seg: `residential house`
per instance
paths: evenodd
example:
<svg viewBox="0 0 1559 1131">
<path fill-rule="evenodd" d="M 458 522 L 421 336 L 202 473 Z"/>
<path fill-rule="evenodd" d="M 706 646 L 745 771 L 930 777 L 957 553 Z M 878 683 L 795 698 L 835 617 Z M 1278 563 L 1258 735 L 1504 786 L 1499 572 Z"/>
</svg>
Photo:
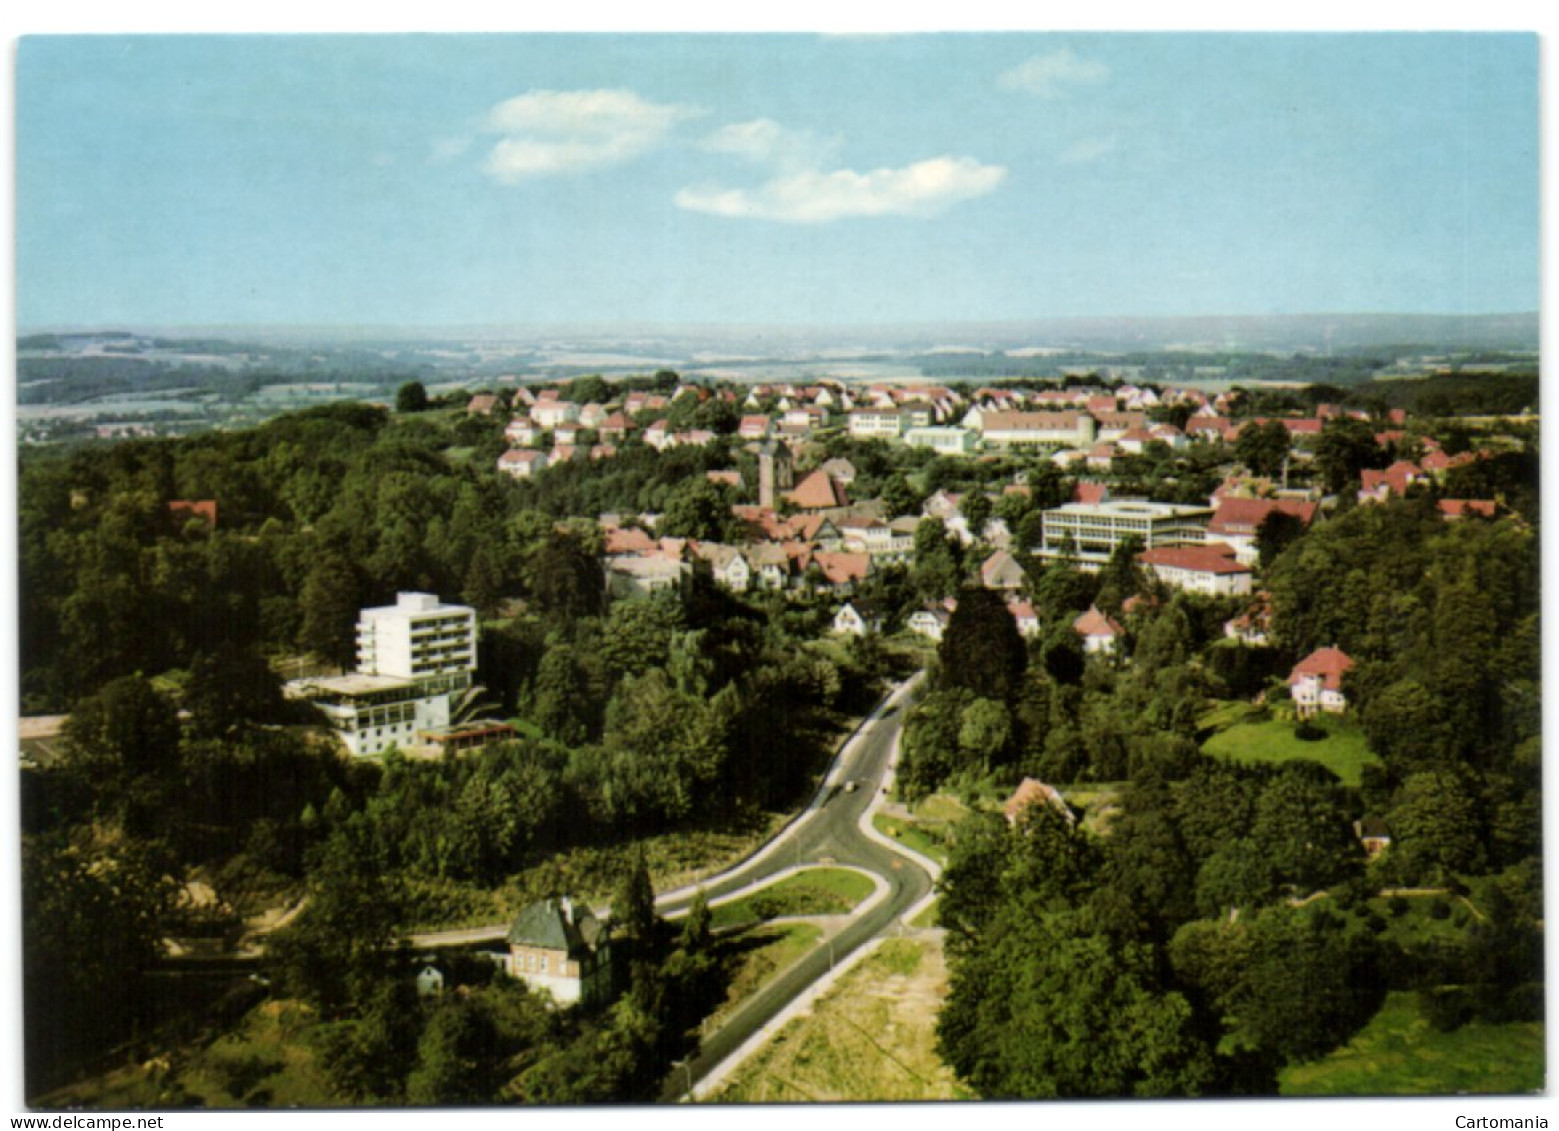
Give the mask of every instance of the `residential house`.
<svg viewBox="0 0 1559 1131">
<path fill-rule="evenodd" d="M 494 394 L 477 394 L 472 396 L 468 402 L 467 409 L 468 415 L 490 415 L 500 407 L 500 398 Z"/>
<path fill-rule="evenodd" d="M 1470 516 L 1485 518 L 1492 518 L 1497 514 L 1498 503 L 1494 500 L 1460 499 L 1442 499 L 1436 504 L 1445 521 L 1454 521 Z"/>
<path fill-rule="evenodd" d="M 1356 837 L 1370 859 L 1376 859 L 1389 848 L 1392 842 L 1391 830 L 1386 821 L 1378 816 L 1367 816 L 1355 822 L 1353 826 Z"/>
<path fill-rule="evenodd" d="M 580 410 L 579 406 L 571 402 L 544 399 L 539 401 L 530 409 L 531 420 L 543 429 L 555 429 L 564 424 L 578 421 Z"/>
<path fill-rule="evenodd" d="M 1224 624 L 1225 637 L 1250 646 L 1265 646 L 1270 642 L 1272 614 L 1270 593 L 1259 591 L 1255 594 L 1251 605 L 1244 611 Z"/>
<path fill-rule="evenodd" d="M 752 569 L 741 551 L 732 546 L 709 542 L 698 543 L 695 553 L 698 557 L 709 564 L 716 584 L 732 592 L 742 593 L 747 591 L 752 582 Z"/>
<path fill-rule="evenodd" d="M 858 636 L 881 632 L 884 621 L 881 611 L 873 604 L 863 601 L 846 602 L 838 611 L 833 619 L 833 631 L 837 633 Z"/>
<path fill-rule="evenodd" d="M 505 433 L 506 440 L 512 447 L 519 448 L 528 447 L 536 443 L 541 437 L 543 430 L 527 417 L 516 417 L 506 426 Z"/>
<path fill-rule="evenodd" d="M 1347 654 L 1334 647 L 1323 647 L 1313 652 L 1294 666 L 1287 681 L 1297 712 L 1303 718 L 1319 712 L 1340 713 L 1346 710 L 1348 703 L 1342 687 L 1344 674 L 1353 667 L 1353 661 Z"/>
<path fill-rule="evenodd" d="M 535 989 L 544 991 L 560 1004 L 602 1005 L 613 997 L 612 942 L 610 925 L 597 918 L 587 907 L 576 907 L 568 897 L 542 900 L 527 907 L 513 922 L 506 937 L 509 948 L 508 973 Z"/>
<path fill-rule="evenodd" d="M 1010 599 L 1007 604 L 1008 611 L 1013 616 L 1019 635 L 1025 639 L 1029 639 L 1038 635 L 1041 627 L 1037 613 L 1031 601 L 1019 599 Z"/>
<path fill-rule="evenodd" d="M 811 555 L 811 563 L 818 567 L 827 586 L 839 591 L 847 592 L 872 573 L 872 560 L 869 555 L 844 552 L 819 551 Z"/>
<path fill-rule="evenodd" d="M 1119 641 L 1126 635 L 1121 625 L 1093 605 L 1073 621 L 1073 629 L 1082 639 L 1085 654 L 1111 655 L 1115 653 Z"/>
<path fill-rule="evenodd" d="M 742 440 L 757 441 L 762 441 L 769 438 L 772 426 L 771 418 L 766 415 L 748 415 L 741 418 L 738 429 L 738 435 Z"/>
<path fill-rule="evenodd" d="M 1363 503 L 1373 503 L 1384 502 L 1392 496 L 1405 497 L 1410 487 L 1427 479 L 1424 471 L 1412 461 L 1399 460 L 1383 470 L 1366 469 L 1361 472 L 1361 487 L 1358 493 L 1358 502 Z"/>
<path fill-rule="evenodd" d="M 1004 550 L 998 550 L 987 558 L 981 567 L 982 584 L 985 588 L 1001 590 L 1016 590 L 1021 589 L 1027 577 L 1022 567 L 1011 554 Z"/>
<path fill-rule="evenodd" d="M 1062 815 L 1069 825 L 1075 824 L 1076 816 L 1055 788 L 1036 779 L 1025 777 L 1017 788 L 1004 804 L 1003 812 L 1010 824 L 1017 824 L 1025 811 L 1036 805 L 1047 806 Z"/>
<path fill-rule="evenodd" d="M 912 612 L 906 620 L 906 627 L 911 631 L 940 643 L 944 636 L 951 617 L 950 610 L 941 606 L 931 606 Z"/>
</svg>

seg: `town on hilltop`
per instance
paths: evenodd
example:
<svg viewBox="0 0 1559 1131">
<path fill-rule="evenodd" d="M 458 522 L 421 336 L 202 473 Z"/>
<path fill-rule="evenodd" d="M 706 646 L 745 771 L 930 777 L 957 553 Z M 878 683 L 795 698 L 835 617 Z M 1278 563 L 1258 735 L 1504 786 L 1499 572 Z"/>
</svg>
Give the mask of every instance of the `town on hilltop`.
<svg viewBox="0 0 1559 1131">
<path fill-rule="evenodd" d="M 1101 1097 L 1371 1092 L 1465 1056 L 1432 1090 L 1521 1091 L 1542 1083 L 1541 767 L 1536 375 L 1455 373 L 1351 385 L 1186 385 L 1082 373 L 1059 379 L 759 382 L 685 377 L 670 370 L 440 387 L 403 381 L 390 407 L 346 398 L 187 437 L 81 436 L 24 445 L 19 486 L 28 1097 L 41 1108 Z M 793 1058 L 867 1028 L 849 1082 Z"/>
</svg>

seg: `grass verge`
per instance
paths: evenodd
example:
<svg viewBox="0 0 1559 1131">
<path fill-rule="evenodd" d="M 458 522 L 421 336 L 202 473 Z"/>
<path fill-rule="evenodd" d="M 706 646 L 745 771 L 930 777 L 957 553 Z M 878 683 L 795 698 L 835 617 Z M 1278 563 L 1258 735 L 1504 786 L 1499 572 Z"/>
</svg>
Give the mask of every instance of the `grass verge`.
<svg viewBox="0 0 1559 1131">
<path fill-rule="evenodd" d="M 805 1015 L 795 1019 L 741 1067 L 711 1099 L 723 1103 L 918 1101 L 972 1098 L 935 1053 L 935 1015 L 946 993 L 946 970 L 939 945 L 929 940 L 891 939 L 849 973 Z"/>
<path fill-rule="evenodd" d="M 768 925 L 723 938 L 716 943 L 715 960 L 723 965 L 729 978 L 726 1000 L 706 1019 L 706 1025 L 712 1029 L 722 1023 L 729 1014 L 779 972 L 801 958 L 822 940 L 823 931 L 813 924 L 793 923 L 781 925 Z"/>
<path fill-rule="evenodd" d="M 711 912 L 711 924 L 716 930 L 788 916 L 845 914 L 852 910 L 875 890 L 872 881 L 860 873 L 842 868 L 814 868 L 799 873 L 744 898 L 715 907 Z"/>
</svg>

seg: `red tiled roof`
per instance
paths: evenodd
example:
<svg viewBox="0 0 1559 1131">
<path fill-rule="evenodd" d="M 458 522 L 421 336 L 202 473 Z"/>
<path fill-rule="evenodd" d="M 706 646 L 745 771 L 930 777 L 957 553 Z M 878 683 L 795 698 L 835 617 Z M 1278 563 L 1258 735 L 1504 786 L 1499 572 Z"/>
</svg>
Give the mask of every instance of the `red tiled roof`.
<svg viewBox="0 0 1559 1131">
<path fill-rule="evenodd" d="M 1288 680 L 1290 686 L 1306 676 L 1320 676 L 1325 690 L 1340 691 L 1343 674 L 1354 666 L 1352 659 L 1339 649 L 1332 647 L 1324 647 L 1315 651 L 1294 666 Z"/>
<path fill-rule="evenodd" d="M 1230 549 L 1225 545 L 1222 551 L 1214 545 L 1196 547 L 1165 547 L 1143 551 L 1137 555 L 1137 560 L 1143 564 L 1217 575 L 1251 573 L 1250 568 L 1240 563 L 1223 551 Z"/>
<path fill-rule="evenodd" d="M 174 516 L 183 518 L 192 517 L 199 517 L 205 520 L 214 528 L 217 524 L 218 505 L 216 500 L 173 500 L 168 503 L 168 509 Z"/>
<path fill-rule="evenodd" d="M 1275 510 L 1294 516 L 1307 526 L 1313 521 L 1316 509 L 1316 503 L 1285 499 L 1279 500 L 1244 498 L 1225 496 L 1219 500 L 1217 509 L 1208 526 L 1209 532 L 1215 534 L 1254 535 L 1261 523 Z"/>
<path fill-rule="evenodd" d="M 1493 517 L 1497 510 L 1497 502 L 1493 500 L 1461 499 L 1441 499 L 1438 504 L 1439 510 L 1448 519 L 1460 518 L 1470 514 L 1486 517 Z"/>
<path fill-rule="evenodd" d="M 1059 793 L 1053 787 L 1032 778 L 1025 778 L 1004 805 L 1004 813 L 1009 821 L 1016 822 L 1022 810 L 1032 805 L 1044 803 L 1054 807 L 1067 816 L 1069 821 L 1074 820 L 1074 816 Z"/>
<path fill-rule="evenodd" d="M 787 496 L 798 507 L 804 509 L 822 509 L 849 505 L 849 500 L 842 487 L 825 472 L 818 469 L 802 480 Z"/>
<path fill-rule="evenodd" d="M 830 583 L 837 585 L 855 581 L 864 580 L 870 571 L 871 559 L 869 555 L 845 552 L 819 552 L 812 556 Z"/>
<path fill-rule="evenodd" d="M 1116 637 L 1124 634 L 1122 627 L 1095 607 L 1091 606 L 1088 611 L 1076 618 L 1073 623 L 1073 629 L 1080 635 L 1087 637 L 1101 636 Z"/>
</svg>

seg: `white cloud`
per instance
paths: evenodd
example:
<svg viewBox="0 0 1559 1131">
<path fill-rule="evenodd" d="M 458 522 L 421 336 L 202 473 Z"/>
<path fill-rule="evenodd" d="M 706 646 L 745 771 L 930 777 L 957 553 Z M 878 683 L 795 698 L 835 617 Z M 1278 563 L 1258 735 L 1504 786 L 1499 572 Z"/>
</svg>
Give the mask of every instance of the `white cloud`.
<svg viewBox="0 0 1559 1131">
<path fill-rule="evenodd" d="M 1063 164 L 1085 164 L 1095 162 L 1115 151 L 1118 146 L 1118 139 L 1113 137 L 1084 139 L 1073 143 L 1061 152 L 1056 160 Z"/>
<path fill-rule="evenodd" d="M 1105 64 L 1080 58 L 1069 49 L 1063 49 L 1044 55 L 1036 55 L 1000 75 L 997 82 L 1004 88 L 1022 90 L 1048 100 L 1065 98 L 1074 88 L 1101 84 L 1108 78 L 1111 72 Z"/>
<path fill-rule="evenodd" d="M 729 217 L 752 218 L 800 224 L 817 224 L 853 217 L 873 217 L 893 215 L 926 216 L 937 214 L 956 203 L 992 192 L 1006 176 L 1005 167 L 983 164 L 971 158 L 942 156 L 897 169 L 883 168 L 864 173 L 843 169 L 830 171 L 808 170 L 784 172 L 754 189 L 688 188 L 676 193 L 675 204 L 685 209 Z"/>
<path fill-rule="evenodd" d="M 765 118 L 723 126 L 704 138 L 701 144 L 707 150 L 741 157 L 757 163 L 792 169 L 815 169 L 833 157 L 839 148 L 839 139 L 823 137 L 807 130 L 791 129 Z"/>
<path fill-rule="evenodd" d="M 603 168 L 627 162 L 657 147 L 677 123 L 703 113 L 698 108 L 684 105 L 651 103 L 626 90 L 552 91 L 532 91 L 497 104 L 488 114 L 485 130 L 503 135 L 487 157 L 486 170 L 501 182 L 516 183 L 532 178 Z"/>
</svg>

